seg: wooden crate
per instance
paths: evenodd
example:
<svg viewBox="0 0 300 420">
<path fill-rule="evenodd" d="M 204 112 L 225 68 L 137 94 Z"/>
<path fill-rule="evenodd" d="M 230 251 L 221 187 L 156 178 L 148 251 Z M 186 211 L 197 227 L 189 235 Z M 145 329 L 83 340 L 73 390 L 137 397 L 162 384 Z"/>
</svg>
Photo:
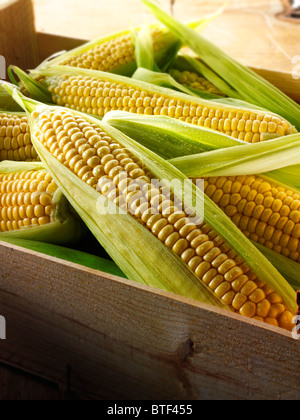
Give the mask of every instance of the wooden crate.
<svg viewBox="0 0 300 420">
<path fill-rule="evenodd" d="M 137 284 L 133 282 L 0 242 L 0 314 L 6 317 L 7 325 L 7 339 L 0 342 L 0 369 L 12 368 L 31 376 L 23 387 L 33 382 L 41 389 L 45 388 L 50 399 L 59 394 L 59 389 L 79 398 L 118 399 L 157 399 L 180 400 L 215 399 L 300 399 L 300 371 L 299 366 L 300 342 L 293 340 L 290 333 L 183 297 Z M 75 47 L 85 41 L 37 33 L 40 61 L 57 51 Z M 300 82 L 288 74 L 256 69 L 261 74 L 300 102 Z M 34 395 L 43 395 L 36 391 Z"/>
</svg>

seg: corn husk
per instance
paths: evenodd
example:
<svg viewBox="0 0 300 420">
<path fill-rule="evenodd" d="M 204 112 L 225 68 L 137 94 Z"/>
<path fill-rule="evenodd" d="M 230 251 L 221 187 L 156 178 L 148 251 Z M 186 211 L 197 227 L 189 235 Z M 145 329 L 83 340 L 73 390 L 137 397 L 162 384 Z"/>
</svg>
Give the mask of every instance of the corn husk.
<svg viewBox="0 0 300 420">
<path fill-rule="evenodd" d="M 211 292 L 177 256 L 127 213 L 123 212 L 103 196 L 88 186 L 50 154 L 34 135 L 33 142 L 43 162 L 72 205 L 104 248 L 125 274 L 132 280 L 219 306 L 223 305 L 214 297 Z M 205 206 L 205 221 L 221 236 L 225 238 L 227 242 L 249 265 L 258 276 L 280 294 L 292 311 L 296 310 L 296 299 L 294 291 L 274 267 L 269 262 L 248 240 L 212 201 L 205 196 L 199 189 L 180 172 L 166 161 L 115 129 L 87 115 L 71 111 L 98 126 L 136 156 L 154 175 L 158 179 L 173 183 L 176 180 L 187 187 L 182 189 L 177 186 L 173 193 L 189 208 L 194 208 L 198 217 L 203 218 L 201 202 Z M 33 110 L 39 113 L 62 108 L 40 105 L 22 96 L 19 92 L 15 91 L 14 96 L 20 98 L 27 110 L 31 123 L 33 134 L 36 128 L 36 121 L 31 114 Z M 198 203 L 195 210 L 193 203 Z"/>
<path fill-rule="evenodd" d="M 2 111 L 17 112 L 21 112 L 23 111 L 21 107 L 14 101 L 12 97 L 7 91 L 7 90 L 0 86 L 0 112 Z"/>
<path fill-rule="evenodd" d="M 274 251 L 269 248 L 265 247 L 258 243 L 253 243 L 263 254 L 278 270 L 285 278 L 293 288 L 296 292 L 300 290 L 300 280 L 299 276 L 300 264 Z"/>
<path fill-rule="evenodd" d="M 237 92 L 239 99 L 252 103 L 282 116 L 300 130 L 300 106 L 274 86 L 251 70 L 232 58 L 211 42 L 207 40 L 195 31 L 177 20 L 162 10 L 154 0 L 141 0 L 151 11 L 156 18 L 167 27 L 187 46 L 210 68 L 229 85 L 231 89 Z M 211 80 L 206 76 L 214 85 L 217 80 Z M 226 93 L 226 90 L 220 89 Z"/>
<path fill-rule="evenodd" d="M 186 70 L 191 72 L 195 72 L 201 75 L 206 79 L 210 81 L 215 86 L 228 97 L 238 99 L 240 95 L 233 88 L 220 77 L 209 67 L 205 63 L 200 60 L 198 60 L 194 57 L 180 52 L 172 63 L 172 67 L 180 71 L 184 71 Z"/>
<path fill-rule="evenodd" d="M 181 84 L 176 81 L 171 75 L 166 73 L 162 73 L 156 70 L 155 72 L 141 67 L 137 69 L 137 70 L 132 77 L 133 79 L 159 86 L 166 88 L 171 89 L 193 96 L 197 96 L 204 99 L 209 100 L 217 100 L 221 99 L 221 96 L 213 94 L 208 92 L 204 92 L 196 91 Z"/>
<path fill-rule="evenodd" d="M 137 69 L 142 68 L 148 69 L 152 71 L 159 69 L 155 61 L 152 38 L 151 35 L 151 27 L 145 24 L 141 29 L 141 30 L 137 32 L 133 31 L 132 35 L 133 41 L 135 45 L 135 56 L 137 67 Z M 181 44 L 179 42 L 179 49 Z"/>
<path fill-rule="evenodd" d="M 287 171 L 286 165 L 300 164 L 300 134 L 286 136 L 263 142 L 251 144 L 234 139 L 216 131 L 175 120 L 168 117 L 135 115 L 123 112 L 113 111 L 105 116 L 104 121 L 118 129 L 166 159 L 172 159 L 169 161 L 188 177 L 192 178 L 218 176 L 231 176 L 267 173 L 270 177 L 278 179 L 282 171 Z M 299 182 L 299 171 L 297 178 L 296 174 L 298 167 L 291 168 L 290 172 L 295 171 L 294 179 L 289 177 L 289 171 L 285 178 L 286 184 L 296 187 L 295 183 Z M 139 136 L 142 131 L 144 136 Z"/>
<path fill-rule="evenodd" d="M 151 29 L 153 29 L 153 25 L 145 25 L 142 27 L 131 31 L 133 42 L 135 46 L 135 56 L 137 69 L 143 68 L 152 71 L 161 72 L 161 71 L 165 72 L 174 61 L 176 56 L 182 45 L 181 41 L 177 39 L 177 43 L 174 38 L 174 42 L 169 44 L 162 52 L 156 53 L 154 51 L 151 33 Z M 198 33 L 203 30 L 209 23 L 222 13 L 223 7 L 214 13 L 203 18 L 198 21 L 188 24 L 189 27 L 196 29 Z"/>
<path fill-rule="evenodd" d="M 82 266 L 103 272 L 109 274 L 124 278 L 125 275 L 114 262 L 101 257 L 96 256 L 80 251 L 52 244 L 39 242 L 23 239 L 9 238 L 5 238 L 5 240 L 1 239 L 1 241 L 6 243 L 33 251 L 38 253 L 56 258 L 65 261 L 71 262 L 76 264 Z"/>
<path fill-rule="evenodd" d="M 177 157 L 181 157 L 219 149 L 223 149 L 240 145 L 245 145 L 245 142 L 240 141 L 219 132 L 205 128 L 185 123 L 168 117 L 160 116 L 147 116 L 117 111 L 112 111 L 105 116 L 103 121 L 114 127 L 141 144 L 166 159 L 171 159 Z M 145 135 L 141 136 L 144 131 Z"/>
<path fill-rule="evenodd" d="M 298 134 L 272 140 L 265 142 L 253 144 L 247 144 L 242 147 L 235 147 L 220 151 L 218 150 L 180 158 L 172 159 L 171 162 L 174 165 L 189 177 L 214 176 L 229 176 L 248 175 L 265 173 L 277 169 L 284 168 L 288 162 L 291 164 L 296 164 L 300 162 L 300 135 Z"/>
<path fill-rule="evenodd" d="M 300 189 L 300 164 L 289 166 L 283 168 L 279 170 L 273 170 L 265 174 L 268 176 L 273 179 L 286 185 L 289 185 L 294 188 Z"/>
</svg>

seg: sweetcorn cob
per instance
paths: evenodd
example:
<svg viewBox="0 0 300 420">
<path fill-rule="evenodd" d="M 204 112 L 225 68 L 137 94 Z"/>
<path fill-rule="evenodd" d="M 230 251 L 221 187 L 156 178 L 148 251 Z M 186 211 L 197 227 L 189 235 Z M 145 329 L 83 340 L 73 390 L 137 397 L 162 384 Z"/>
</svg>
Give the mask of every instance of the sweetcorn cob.
<svg viewBox="0 0 300 420">
<path fill-rule="evenodd" d="M 128 213 L 147 229 L 186 264 L 194 275 L 208 287 L 217 298 L 234 311 L 242 315 L 291 330 L 293 315 L 279 294 L 258 278 L 241 257 L 207 223 L 192 217 L 190 212 L 182 208 L 176 196 L 168 194 L 164 187 L 154 187 L 152 182 L 154 177 L 150 170 L 141 163 L 137 157 L 103 129 L 83 115 L 57 108 L 51 110 L 33 112 L 32 117 L 35 122 L 34 138 L 40 143 L 60 162 L 80 179 Z"/>
<path fill-rule="evenodd" d="M 222 92 L 208 80 L 198 74 L 197 73 L 185 70 L 186 71 L 180 71 L 176 69 L 171 69 L 169 72 L 172 77 L 179 83 L 191 88 L 204 92 L 209 92 L 209 93 L 221 96 L 227 96 Z"/>
<path fill-rule="evenodd" d="M 6 160 L 15 161 L 38 161 L 39 159 L 35 150 L 31 142 L 30 130 L 26 114 L 8 113 L 0 112 L 0 161 Z"/>
<path fill-rule="evenodd" d="M 147 115 L 159 115 L 168 116 L 189 123 L 213 129 L 232 137 L 247 142 L 260 142 L 271 136 L 283 136 L 297 132 L 293 126 L 282 118 L 274 114 L 263 111 L 248 110 L 209 101 L 183 94 L 178 93 L 174 91 L 131 79 L 106 73 L 87 70 L 77 70 L 59 66 L 55 68 L 47 69 L 36 72 L 41 78 L 40 82 L 46 85 L 42 88 L 44 92 L 46 86 L 52 97 L 53 102 L 58 105 L 68 107 L 75 110 L 101 117 L 113 110 L 118 110 Z M 20 77 L 22 81 L 23 77 L 21 73 Z"/>
<path fill-rule="evenodd" d="M 132 30 L 126 30 L 92 41 L 50 60 L 43 63 L 41 67 L 45 67 L 59 65 L 65 65 L 85 69 L 97 70 L 131 76 L 137 68 L 135 52 L 135 39 L 141 32 L 141 28 L 135 28 Z M 164 26 L 155 24 L 149 26 L 149 36 L 153 44 L 153 55 L 158 64 L 162 64 L 170 51 L 174 51 L 174 55 L 181 45 L 176 36 L 170 31 L 166 30 Z M 204 25 L 204 21 L 190 23 L 191 27 L 198 26 L 200 22 Z"/>
<path fill-rule="evenodd" d="M 135 61 L 135 51 L 131 33 L 127 31 L 127 32 L 117 35 L 106 41 L 98 43 L 98 44 L 89 48 L 83 52 L 79 53 L 74 52 L 72 56 L 61 62 L 61 65 L 67 65 L 73 67 L 103 71 L 108 72 L 113 72 L 122 67 Z M 151 31 L 153 43 L 153 51 L 157 52 L 166 48 L 170 37 L 174 39 L 162 29 L 154 26 Z"/>
<path fill-rule="evenodd" d="M 1 213 L 0 232 L 4 232 L 8 231 L 21 229 L 25 227 L 36 226 L 42 226 L 51 223 L 54 219 L 56 205 L 52 200 L 58 188 L 46 171 L 27 171 L 19 173 L 0 174 L 1 208 Z"/>
<path fill-rule="evenodd" d="M 278 185 L 275 181 L 252 175 L 254 176 L 224 177 L 205 178 L 205 193 L 223 210 L 248 238 L 265 246 L 291 259 L 300 263 L 300 194 L 286 187 Z"/>
<path fill-rule="evenodd" d="M 80 235 L 80 224 L 72 214 L 72 210 L 51 176 L 47 173 L 42 164 L 38 163 L 13 162 L 7 161 L 0 163 L 0 240 L 12 238 L 29 239 L 60 244 L 72 242 Z"/>
</svg>

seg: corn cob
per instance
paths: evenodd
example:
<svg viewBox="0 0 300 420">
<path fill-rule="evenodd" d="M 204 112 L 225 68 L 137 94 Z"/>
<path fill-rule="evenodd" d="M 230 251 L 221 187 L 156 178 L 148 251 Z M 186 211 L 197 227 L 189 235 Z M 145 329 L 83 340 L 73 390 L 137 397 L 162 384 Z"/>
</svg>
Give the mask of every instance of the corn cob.
<svg viewBox="0 0 300 420">
<path fill-rule="evenodd" d="M 11 238 L 18 238 L 31 239 L 39 241 L 47 241 L 55 243 L 67 243 L 78 236 L 78 225 L 71 213 L 66 200 L 51 177 L 41 164 L 6 162 L 0 163 L 0 239 Z"/>
<path fill-rule="evenodd" d="M 28 120 L 25 114 L 9 113 L 0 112 L 0 161 L 6 160 L 15 161 L 38 161 L 39 159 L 35 150 L 31 142 L 30 131 Z"/>
<path fill-rule="evenodd" d="M 141 28 L 134 28 L 136 29 L 122 31 L 90 42 L 50 60 L 43 63 L 41 67 L 59 65 L 66 65 L 79 68 L 97 70 L 121 74 L 131 76 L 137 68 L 135 53 L 135 43 L 134 39 L 137 34 L 141 33 Z M 181 44 L 178 41 L 177 37 L 160 25 L 151 25 L 149 29 L 150 36 L 153 44 L 153 54 L 158 63 L 167 55 L 169 50 L 175 49 L 179 49 Z M 192 26 L 199 24 L 201 22 L 195 22 Z"/>
<path fill-rule="evenodd" d="M 193 273 L 199 279 L 213 292 L 214 296 L 234 311 L 242 315 L 291 330 L 293 315 L 279 294 L 258 278 L 245 262 L 211 226 L 199 219 L 195 220 L 187 210 L 181 210 L 180 201 L 173 195 L 169 196 L 163 187 L 153 187 L 152 181 L 154 174 L 140 162 L 138 158 L 98 125 L 92 122 L 82 114 L 73 113 L 59 108 L 51 110 L 33 112 L 32 117 L 35 122 L 34 138 L 41 144 L 60 162 L 80 179 L 128 213 L 147 229 L 186 264 Z"/>
<path fill-rule="evenodd" d="M 276 185 L 276 183 L 257 176 L 245 176 L 241 177 L 223 177 L 207 178 L 205 181 L 205 192 L 232 220 L 242 231 L 248 238 L 265 246 L 295 261 L 300 262 L 300 194 L 283 187 Z"/>
<path fill-rule="evenodd" d="M 195 72 L 191 72 L 186 70 L 182 72 L 176 69 L 170 69 L 169 73 L 175 80 L 181 84 L 185 85 L 188 87 L 204 92 L 208 92 L 217 95 L 221 96 L 225 96 L 223 92 L 222 92 L 215 86 L 209 81 Z"/>
<path fill-rule="evenodd" d="M 0 231 L 4 232 L 12 230 L 16 230 L 31 226 L 42 226 L 50 223 L 54 216 L 53 210 L 57 207 L 53 202 L 53 197 L 58 188 L 52 180 L 52 177 L 44 171 L 28 171 L 26 172 L 7 174 L 0 174 L 1 196 L 1 216 Z"/>
<path fill-rule="evenodd" d="M 102 71 L 111 72 L 125 65 L 135 61 L 134 45 L 132 41 L 132 36 L 130 33 L 126 33 L 120 36 L 117 36 L 103 43 L 101 43 L 90 49 L 80 54 L 76 55 L 75 54 L 60 64 L 75 67 Z M 151 31 L 153 43 L 153 49 L 155 53 L 166 48 L 168 44 L 168 40 L 165 31 L 157 27 L 153 27 L 152 31 Z"/>
<path fill-rule="evenodd" d="M 231 137 L 247 142 L 259 142 L 266 139 L 266 134 L 271 135 L 283 136 L 297 132 L 295 128 L 283 118 L 264 111 L 243 109 L 206 100 L 174 92 L 174 91 L 120 76 L 87 70 L 76 70 L 60 66 L 35 72 L 37 73 L 50 93 L 55 104 L 100 117 L 102 117 L 112 110 L 117 110 L 146 115 L 162 115 L 177 119 L 181 121 L 217 130 Z M 22 81 L 26 85 L 27 76 L 15 69 Z M 46 87 L 41 87 L 43 94 Z"/>
</svg>

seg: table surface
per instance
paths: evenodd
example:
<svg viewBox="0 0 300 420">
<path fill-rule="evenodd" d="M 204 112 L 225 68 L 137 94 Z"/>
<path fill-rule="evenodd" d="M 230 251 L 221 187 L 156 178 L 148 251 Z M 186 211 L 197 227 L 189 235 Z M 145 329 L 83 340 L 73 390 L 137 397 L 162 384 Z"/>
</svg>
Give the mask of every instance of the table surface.
<svg viewBox="0 0 300 420">
<path fill-rule="evenodd" d="M 300 25 L 281 21 L 275 15 L 282 11 L 283 7 L 280 0 L 228 0 L 226 10 L 204 31 L 204 35 L 221 47 L 227 52 L 247 65 L 284 71 L 292 72 L 300 61 Z M 36 30 L 67 36 L 85 39 L 91 39 L 129 27 L 153 20 L 140 0 L 34 0 L 36 13 Z M 175 0 L 174 15 L 184 20 L 193 20 L 215 11 L 224 4 L 224 0 Z M 170 0 L 161 0 L 161 4 L 170 11 Z"/>
</svg>

